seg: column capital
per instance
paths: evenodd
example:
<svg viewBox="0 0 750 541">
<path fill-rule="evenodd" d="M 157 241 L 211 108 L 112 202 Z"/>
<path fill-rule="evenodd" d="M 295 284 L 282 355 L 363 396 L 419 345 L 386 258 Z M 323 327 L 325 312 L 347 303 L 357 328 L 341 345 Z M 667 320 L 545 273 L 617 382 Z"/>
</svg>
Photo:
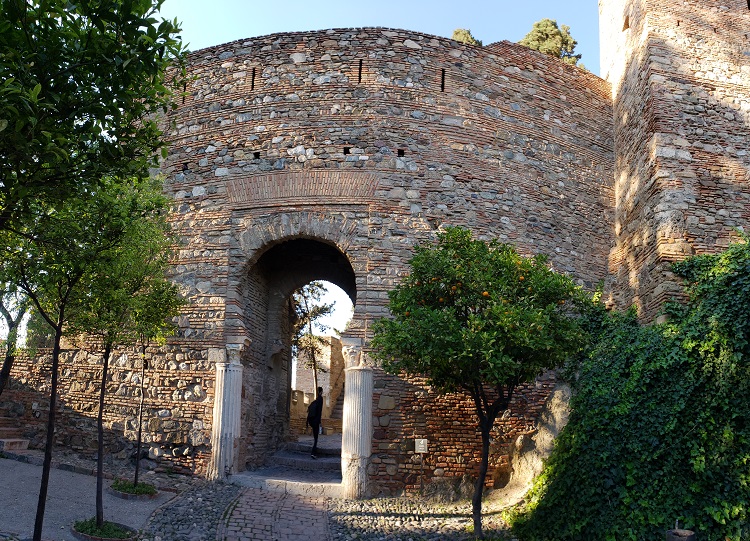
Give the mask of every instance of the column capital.
<svg viewBox="0 0 750 541">
<path fill-rule="evenodd" d="M 248 348 L 251 342 L 248 338 L 242 343 L 230 343 L 225 346 L 227 360 L 230 365 L 237 365 L 241 364 L 240 360 L 241 358 L 241 354 Z"/>
<path fill-rule="evenodd" d="M 347 337 L 341 337 L 342 349 L 342 353 L 344 357 L 346 367 L 352 367 L 362 365 L 362 349 L 363 341 L 361 338 Z"/>
</svg>

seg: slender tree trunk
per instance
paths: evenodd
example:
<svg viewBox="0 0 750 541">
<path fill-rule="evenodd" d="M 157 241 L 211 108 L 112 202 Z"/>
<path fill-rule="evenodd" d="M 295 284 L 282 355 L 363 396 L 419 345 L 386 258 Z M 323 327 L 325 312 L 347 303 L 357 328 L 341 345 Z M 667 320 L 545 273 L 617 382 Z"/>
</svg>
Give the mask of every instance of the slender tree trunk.
<svg viewBox="0 0 750 541">
<path fill-rule="evenodd" d="M 311 358 L 312 364 L 314 384 L 313 394 L 317 398 L 318 390 L 318 367 L 315 353 L 316 347 L 315 339 L 313 332 L 312 320 L 308 320 L 308 329 L 310 350 L 309 353 Z M 309 314 L 310 312 L 307 297 L 303 295 L 303 300 L 305 307 L 305 311 Z"/>
<path fill-rule="evenodd" d="M 6 324 L 8 327 L 8 334 L 6 342 L 6 355 L 0 373 L 0 394 L 1 396 L 9 380 L 10 375 L 15 359 L 15 353 L 17 345 L 18 333 L 18 326 L 26 311 L 28 305 L 24 304 L 14 320 L 10 312 L 4 306 L 0 306 L 0 310 L 6 320 Z"/>
<path fill-rule="evenodd" d="M 142 439 L 142 423 L 144 400 L 144 385 L 146 365 L 145 354 L 146 347 L 145 343 L 142 347 L 141 355 L 142 363 L 142 369 L 140 387 L 141 392 L 139 405 L 138 418 L 137 443 L 136 454 L 136 461 L 134 479 L 134 486 L 138 485 Z"/>
<path fill-rule="evenodd" d="M 492 421 L 486 418 L 480 420 L 480 428 L 482 439 L 482 448 L 479 475 L 476 482 L 474 494 L 472 500 L 472 511 L 475 536 L 479 539 L 484 539 L 484 535 L 482 527 L 482 499 L 485 481 L 488 469 L 488 460 L 490 444 L 490 432 L 492 425 Z"/>
<path fill-rule="evenodd" d="M 37 507 L 33 537 L 33 541 L 41 541 L 43 524 L 48 488 L 54 438 L 58 381 L 58 375 L 59 359 L 61 348 L 62 325 L 60 322 L 55 329 L 55 336 L 52 357 L 51 380 L 51 386 L 46 440 L 42 474 L 39 496 Z"/>
<path fill-rule="evenodd" d="M 98 445 L 97 454 L 97 472 L 96 495 L 96 524 L 98 528 L 102 527 L 104 522 L 103 511 L 103 475 L 104 441 L 103 416 L 104 409 L 106 387 L 108 372 L 108 367 L 112 345 L 107 343 L 104 348 L 101 384 L 99 399 L 99 408 L 97 422 L 98 437 L 97 441 Z"/>
<path fill-rule="evenodd" d="M 1 395 L 9 380 L 10 375 L 13 364 L 15 360 L 14 349 L 15 351 L 15 345 L 11 346 L 9 342 L 8 346 L 8 350 L 6 352 L 6 356 L 1 369 L 0 370 L 0 395 Z M 8 339 L 10 341 L 10 333 Z"/>
<path fill-rule="evenodd" d="M 317 398 L 318 390 L 318 374 L 316 357 L 314 347 L 311 351 L 311 355 L 313 367 L 313 371 L 314 387 L 313 393 Z"/>
</svg>

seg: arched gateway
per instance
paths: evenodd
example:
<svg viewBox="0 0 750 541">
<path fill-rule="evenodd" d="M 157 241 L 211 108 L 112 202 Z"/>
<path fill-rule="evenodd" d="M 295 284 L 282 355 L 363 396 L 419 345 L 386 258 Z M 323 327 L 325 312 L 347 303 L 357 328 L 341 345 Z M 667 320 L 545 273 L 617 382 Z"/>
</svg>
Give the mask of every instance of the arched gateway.
<svg viewBox="0 0 750 541">
<path fill-rule="evenodd" d="M 458 476 L 474 468 L 479 449 L 465 431 L 472 423 L 472 407 L 458 397 L 439 398 L 421 384 L 385 375 L 368 357 L 370 322 L 386 315 L 387 293 L 405 272 L 415 243 L 431 241 L 442 224 L 459 225 L 515 243 L 523 253 L 548 252 L 555 267 L 590 285 L 604 278 L 610 242 L 612 163 L 612 114 L 608 85 L 593 75 L 506 41 L 485 47 L 473 47 L 442 38 L 398 30 L 358 29 L 274 35 L 235 42 L 191 53 L 188 64 L 190 79 L 181 105 L 168 116 L 170 151 L 162 166 L 167 188 L 178 204 L 174 224 L 182 242 L 173 275 L 190 300 L 171 349 L 201 360 L 202 378 L 210 382 L 203 413 L 195 412 L 205 435 L 197 468 L 213 478 L 262 464 L 284 441 L 288 431 L 290 338 L 289 297 L 294 289 L 316 278 L 339 284 L 355 304 L 353 320 L 342 337 L 347 368 L 342 459 L 345 495 L 356 498 L 368 492 L 393 493 L 419 484 L 412 439 L 429 438 L 432 449 L 425 462 L 427 477 Z M 503 422 L 509 438 L 532 423 L 552 383 L 544 380 L 529 390 Z M 503 449 L 499 448 L 493 461 L 500 465 Z"/>
</svg>

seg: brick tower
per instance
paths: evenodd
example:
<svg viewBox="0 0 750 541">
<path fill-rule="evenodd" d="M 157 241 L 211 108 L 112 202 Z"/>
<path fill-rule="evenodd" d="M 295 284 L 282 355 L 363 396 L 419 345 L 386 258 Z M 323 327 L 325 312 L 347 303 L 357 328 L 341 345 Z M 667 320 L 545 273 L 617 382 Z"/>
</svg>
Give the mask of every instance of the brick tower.
<svg viewBox="0 0 750 541">
<path fill-rule="evenodd" d="M 669 263 L 695 253 L 709 253 L 722 249 L 733 239 L 735 227 L 747 229 L 750 217 L 750 5 L 747 0 L 704 0 L 698 3 L 679 0 L 600 0 L 601 75 L 612 84 L 616 157 L 615 170 L 615 241 L 610 257 L 610 271 L 616 278 L 615 298 L 620 307 L 635 303 L 644 319 L 653 319 L 661 303 L 680 290 L 678 280 L 669 272 Z"/>
</svg>

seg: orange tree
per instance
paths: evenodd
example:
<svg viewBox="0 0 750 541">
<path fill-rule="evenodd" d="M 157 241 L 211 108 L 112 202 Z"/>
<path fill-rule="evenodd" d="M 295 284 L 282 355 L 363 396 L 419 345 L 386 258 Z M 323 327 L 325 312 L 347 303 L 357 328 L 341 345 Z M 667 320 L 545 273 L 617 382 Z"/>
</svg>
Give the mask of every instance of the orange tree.
<svg viewBox="0 0 750 541">
<path fill-rule="evenodd" d="M 423 376 L 438 392 L 463 392 L 470 396 L 474 404 L 482 440 L 481 464 L 472 502 L 475 535 L 482 539 L 481 504 L 484 484 L 487 472 L 491 431 L 498 416 L 509 407 L 514 392 L 522 383 L 533 381 L 543 370 L 555 367 L 581 347 L 584 336 L 573 309 L 583 294 L 570 278 L 550 269 L 545 256 L 523 257 L 512 246 L 494 241 L 473 240 L 470 230 L 451 228 L 439 234 L 436 245 L 418 246 L 410 262 L 411 272 L 389 295 L 389 309 L 393 317 L 376 322 L 373 344 L 376 358 L 382 361 L 384 369 L 391 373 Z"/>
</svg>

